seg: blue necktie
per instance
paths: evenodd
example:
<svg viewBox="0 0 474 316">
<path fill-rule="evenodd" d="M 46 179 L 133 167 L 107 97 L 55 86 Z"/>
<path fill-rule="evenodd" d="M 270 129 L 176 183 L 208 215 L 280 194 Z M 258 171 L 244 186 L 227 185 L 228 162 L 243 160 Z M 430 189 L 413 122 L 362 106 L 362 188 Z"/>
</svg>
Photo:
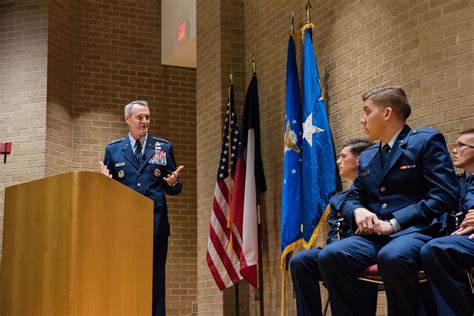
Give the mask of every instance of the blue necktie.
<svg viewBox="0 0 474 316">
<path fill-rule="evenodd" d="M 389 145 L 387 144 L 385 144 L 382 148 L 381 154 L 382 156 L 382 160 L 381 158 L 382 163 L 382 167 L 384 167 L 387 162 L 390 155 L 390 149 L 391 149 Z"/>
<path fill-rule="evenodd" d="M 139 161 L 140 161 L 142 157 L 142 148 L 141 143 L 138 139 L 135 144 L 134 154 L 138 162 Z"/>
</svg>

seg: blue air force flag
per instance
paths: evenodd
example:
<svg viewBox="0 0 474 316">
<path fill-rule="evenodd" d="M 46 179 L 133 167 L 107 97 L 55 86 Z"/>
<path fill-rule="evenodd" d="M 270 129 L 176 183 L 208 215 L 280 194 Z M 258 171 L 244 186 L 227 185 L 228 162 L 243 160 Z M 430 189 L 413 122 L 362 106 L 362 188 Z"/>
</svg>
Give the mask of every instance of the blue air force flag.
<svg viewBox="0 0 474 316">
<path fill-rule="evenodd" d="M 287 269 L 289 256 L 296 247 L 302 238 L 301 226 L 302 220 L 302 197 L 301 186 L 302 182 L 301 171 L 302 171 L 301 164 L 302 160 L 301 151 L 302 136 L 301 113 L 299 84 L 294 39 L 291 35 L 288 44 L 286 82 L 286 112 L 284 126 L 284 151 L 283 164 L 281 226 L 281 266 Z"/>
<path fill-rule="evenodd" d="M 302 118 L 303 124 L 302 169 L 302 202 L 303 208 L 302 221 L 304 244 L 304 248 L 310 248 L 316 237 L 320 227 L 321 219 L 328 215 L 329 207 L 329 198 L 335 191 L 336 185 L 334 153 L 326 108 L 322 97 L 319 79 L 319 74 L 315 55 L 312 44 L 310 29 L 306 29 L 304 36 L 303 63 L 303 114 Z"/>
</svg>

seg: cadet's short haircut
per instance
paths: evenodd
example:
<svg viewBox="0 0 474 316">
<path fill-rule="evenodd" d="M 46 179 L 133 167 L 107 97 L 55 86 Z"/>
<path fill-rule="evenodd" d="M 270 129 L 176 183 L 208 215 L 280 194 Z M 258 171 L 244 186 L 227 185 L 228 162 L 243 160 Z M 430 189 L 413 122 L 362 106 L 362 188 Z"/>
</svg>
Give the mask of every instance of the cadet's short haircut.
<svg viewBox="0 0 474 316">
<path fill-rule="evenodd" d="M 375 104 L 384 108 L 391 107 L 398 117 L 406 120 L 410 116 L 411 112 L 411 107 L 409 103 L 408 98 L 405 92 L 401 87 L 393 86 L 380 86 L 368 90 L 362 97 L 363 101 L 372 100 Z"/>
<path fill-rule="evenodd" d="M 366 139 L 358 138 L 354 139 L 351 139 L 347 141 L 343 144 L 342 148 L 349 147 L 350 152 L 355 156 L 359 156 L 362 151 L 363 151 L 373 144 L 373 143 Z"/>
<path fill-rule="evenodd" d="M 474 128 L 470 128 L 463 130 L 460 134 L 460 135 L 469 134 L 474 134 Z"/>
<path fill-rule="evenodd" d="M 148 105 L 147 101 L 137 100 L 135 101 L 133 101 L 126 105 L 124 109 L 124 114 L 126 118 L 132 111 L 135 105 L 139 106 L 148 107 Z"/>
</svg>

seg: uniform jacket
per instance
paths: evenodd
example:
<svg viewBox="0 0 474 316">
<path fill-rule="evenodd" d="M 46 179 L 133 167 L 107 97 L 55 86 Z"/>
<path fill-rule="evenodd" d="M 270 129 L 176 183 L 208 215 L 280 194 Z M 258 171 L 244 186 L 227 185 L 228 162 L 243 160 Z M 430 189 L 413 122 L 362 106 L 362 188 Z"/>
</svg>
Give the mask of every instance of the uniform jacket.
<svg viewBox="0 0 474 316">
<path fill-rule="evenodd" d="M 343 217 L 353 223 L 353 211 L 359 207 L 364 207 L 374 213 L 382 220 L 396 219 L 401 226 L 401 230 L 391 236 L 393 237 L 414 232 L 422 232 L 432 235 L 440 234 L 442 228 L 441 217 L 444 213 L 452 211 L 457 208 L 459 197 L 459 185 L 455 175 L 454 168 L 443 135 L 435 129 L 430 128 L 412 129 L 406 124 L 396 139 L 387 161 L 382 168 L 379 144 L 371 146 L 360 154 L 358 175 L 352 187 L 342 208 Z"/>
<path fill-rule="evenodd" d="M 327 238 L 326 243 L 329 244 L 333 242 L 350 236 L 353 234 L 352 229 L 349 223 L 352 223 L 344 220 L 340 211 L 343 203 L 349 191 L 350 190 L 346 190 L 336 194 L 331 197 L 330 202 L 330 212 L 328 221 L 329 229 Z M 339 237 L 338 234 L 338 229 L 339 231 Z"/>
<path fill-rule="evenodd" d="M 174 158 L 172 144 L 166 140 L 148 135 L 144 147 L 143 157 L 139 163 L 134 154 L 128 135 L 118 140 L 113 141 L 106 146 L 104 158 L 104 163 L 110 171 L 113 179 L 125 185 L 151 199 L 154 201 L 154 235 L 170 235 L 170 228 L 167 213 L 168 213 L 165 194 L 175 195 L 180 193 L 183 185 L 179 179 L 174 187 L 169 186 L 162 178 L 167 176 L 177 169 Z"/>
<path fill-rule="evenodd" d="M 459 212 L 460 211 L 465 214 L 465 212 L 466 214 L 469 210 L 474 209 L 474 183 L 472 179 L 470 181 L 472 182 L 466 183 L 466 174 L 460 174 L 462 175 L 458 175 L 458 177 L 461 189 L 459 208 Z"/>
<path fill-rule="evenodd" d="M 458 174 L 457 178 L 459 182 L 460 188 L 460 194 L 459 207 L 455 212 L 451 213 L 447 220 L 447 230 L 448 234 L 449 234 L 458 229 L 468 211 L 474 208 L 474 184 L 471 180 L 466 183 L 466 173 Z"/>
</svg>

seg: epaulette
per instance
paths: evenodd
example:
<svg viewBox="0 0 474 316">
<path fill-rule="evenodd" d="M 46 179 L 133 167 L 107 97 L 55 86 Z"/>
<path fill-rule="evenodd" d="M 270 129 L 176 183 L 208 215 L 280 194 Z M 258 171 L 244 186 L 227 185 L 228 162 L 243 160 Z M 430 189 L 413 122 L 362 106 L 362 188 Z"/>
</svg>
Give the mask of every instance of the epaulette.
<svg viewBox="0 0 474 316">
<path fill-rule="evenodd" d="M 108 145 L 110 145 L 124 140 L 124 137 L 117 139 L 112 141 L 107 144 Z"/>
<path fill-rule="evenodd" d="M 435 133 L 439 133 L 439 131 L 437 129 L 429 127 L 421 127 L 423 128 L 413 129 L 411 130 L 411 134 L 424 133 L 428 133 L 432 134 Z"/>
<path fill-rule="evenodd" d="M 165 139 L 158 137 L 153 136 L 152 138 L 157 141 L 164 143 L 171 144 L 171 142 Z"/>
</svg>

